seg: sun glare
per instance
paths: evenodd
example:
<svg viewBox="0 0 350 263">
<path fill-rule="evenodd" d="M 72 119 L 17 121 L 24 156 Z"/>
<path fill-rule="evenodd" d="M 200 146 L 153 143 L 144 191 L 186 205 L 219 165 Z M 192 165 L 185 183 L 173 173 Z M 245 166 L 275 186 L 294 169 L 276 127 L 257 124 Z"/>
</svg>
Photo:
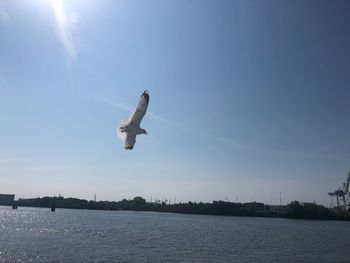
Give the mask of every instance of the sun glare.
<svg viewBox="0 0 350 263">
<path fill-rule="evenodd" d="M 51 4 L 54 11 L 56 17 L 58 21 L 61 25 L 64 25 L 66 20 L 64 9 L 64 5 L 63 0 L 49 0 L 49 1 Z"/>
<path fill-rule="evenodd" d="M 50 4 L 54 14 L 54 19 L 55 21 L 57 34 L 62 44 L 72 58 L 77 57 L 77 53 L 74 42 L 72 38 L 72 32 L 77 22 L 77 14 L 69 10 L 65 5 L 63 0 L 47 0 Z"/>
</svg>

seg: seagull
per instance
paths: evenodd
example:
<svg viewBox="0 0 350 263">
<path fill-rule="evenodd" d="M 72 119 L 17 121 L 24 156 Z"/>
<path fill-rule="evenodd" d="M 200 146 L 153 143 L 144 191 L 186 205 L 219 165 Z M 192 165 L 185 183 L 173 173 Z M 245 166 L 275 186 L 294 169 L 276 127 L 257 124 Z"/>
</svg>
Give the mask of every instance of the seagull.
<svg viewBox="0 0 350 263">
<path fill-rule="evenodd" d="M 128 150 L 132 150 L 136 142 L 136 136 L 142 134 L 147 134 L 146 130 L 140 128 L 140 124 L 142 120 L 146 113 L 149 101 L 149 94 L 147 90 L 145 90 L 142 94 L 136 107 L 136 108 L 128 120 L 122 120 L 117 129 L 117 133 L 118 137 L 124 140 L 124 148 Z"/>
</svg>

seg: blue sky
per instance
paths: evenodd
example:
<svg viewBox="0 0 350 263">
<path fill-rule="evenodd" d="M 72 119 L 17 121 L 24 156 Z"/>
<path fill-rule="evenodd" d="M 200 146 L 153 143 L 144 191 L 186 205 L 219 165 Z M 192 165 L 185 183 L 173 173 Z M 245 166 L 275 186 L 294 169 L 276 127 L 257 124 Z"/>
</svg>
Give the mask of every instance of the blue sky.
<svg viewBox="0 0 350 263">
<path fill-rule="evenodd" d="M 14 193 L 19 197 L 32 197 L 58 194 L 90 199 L 96 194 L 98 200 L 118 200 L 139 195 L 155 199 L 174 198 L 178 201 L 209 201 L 228 198 L 243 202 L 253 200 L 274 204 L 279 203 L 279 191 L 285 203 L 292 200 L 313 201 L 328 205 L 330 200 L 326 193 L 339 187 L 349 171 L 350 135 L 350 48 L 350 4 L 346 1 L 152 1 L 33 0 L 27 1 L 5 0 L 0 2 L 0 192 Z M 116 135 L 116 127 L 120 120 L 127 118 L 144 89 L 149 89 L 151 98 L 148 113 L 141 124 L 150 134 L 138 137 L 134 151 L 125 151 Z"/>
</svg>

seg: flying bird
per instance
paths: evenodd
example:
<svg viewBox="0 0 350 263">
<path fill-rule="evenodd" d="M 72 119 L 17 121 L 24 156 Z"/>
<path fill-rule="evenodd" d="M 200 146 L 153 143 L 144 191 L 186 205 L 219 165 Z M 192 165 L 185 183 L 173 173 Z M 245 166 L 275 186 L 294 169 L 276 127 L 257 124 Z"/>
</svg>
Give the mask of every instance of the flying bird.
<svg viewBox="0 0 350 263">
<path fill-rule="evenodd" d="M 136 108 L 128 120 L 122 120 L 117 129 L 117 133 L 118 137 L 124 140 L 124 148 L 128 150 L 132 150 L 136 142 L 136 136 L 142 134 L 147 134 L 146 130 L 140 128 L 140 124 L 142 120 L 146 113 L 149 101 L 149 94 L 147 90 L 142 93 L 142 94 L 136 107 Z"/>
</svg>

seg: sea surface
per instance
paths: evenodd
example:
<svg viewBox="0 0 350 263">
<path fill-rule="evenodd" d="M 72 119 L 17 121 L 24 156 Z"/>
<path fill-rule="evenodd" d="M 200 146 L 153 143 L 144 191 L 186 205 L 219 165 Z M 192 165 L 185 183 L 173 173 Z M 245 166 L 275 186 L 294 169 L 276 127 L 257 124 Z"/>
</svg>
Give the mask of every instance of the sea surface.
<svg viewBox="0 0 350 263">
<path fill-rule="evenodd" d="M 56 209 L 55 213 L 46 208 L 30 208 L 20 207 L 16 210 L 0 206 L 0 262 L 239 262 L 328 262 L 350 262 L 350 222 L 282 219 L 274 218 L 232 217 L 147 212 Z"/>
</svg>

